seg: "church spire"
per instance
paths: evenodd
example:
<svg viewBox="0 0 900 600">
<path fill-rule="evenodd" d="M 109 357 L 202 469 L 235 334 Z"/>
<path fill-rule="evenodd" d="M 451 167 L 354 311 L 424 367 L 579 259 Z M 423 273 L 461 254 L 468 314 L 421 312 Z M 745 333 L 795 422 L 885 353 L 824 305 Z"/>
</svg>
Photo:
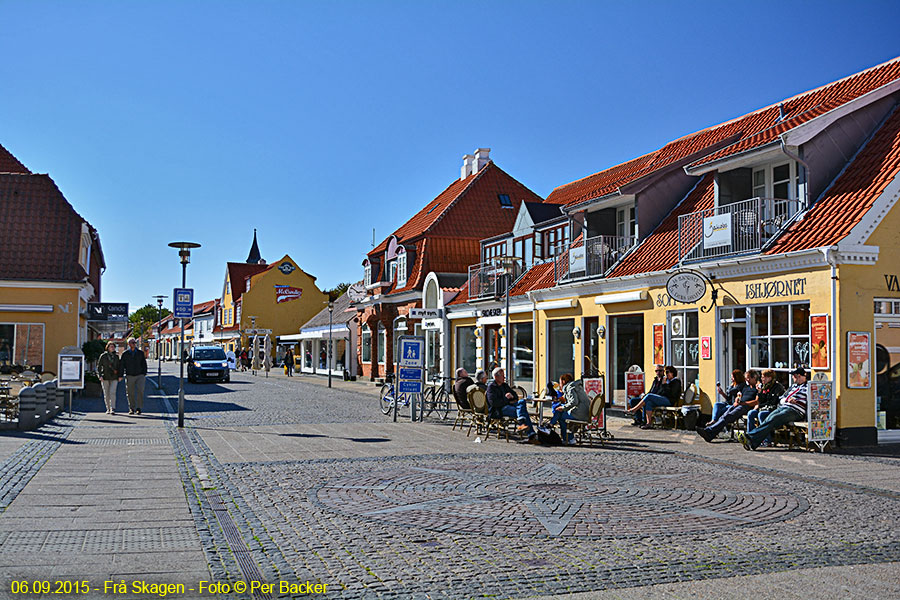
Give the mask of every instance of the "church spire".
<svg viewBox="0 0 900 600">
<path fill-rule="evenodd" d="M 260 251 L 259 250 L 257 240 L 257 231 L 254 227 L 254 233 L 252 245 L 246 263 L 251 264 L 259 264 L 261 259 Z"/>
</svg>

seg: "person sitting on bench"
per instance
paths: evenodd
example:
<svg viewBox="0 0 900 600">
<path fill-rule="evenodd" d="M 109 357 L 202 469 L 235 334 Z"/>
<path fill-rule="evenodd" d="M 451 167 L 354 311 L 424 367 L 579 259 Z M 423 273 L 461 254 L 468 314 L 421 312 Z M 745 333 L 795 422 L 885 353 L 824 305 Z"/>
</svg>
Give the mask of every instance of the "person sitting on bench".
<svg viewBox="0 0 900 600">
<path fill-rule="evenodd" d="M 652 429 L 652 412 L 656 407 L 673 406 L 677 404 L 681 397 L 682 391 L 682 386 L 680 381 L 677 377 L 677 372 L 674 366 L 670 365 L 665 367 L 665 372 L 666 380 L 662 387 L 660 394 L 652 393 L 645 394 L 642 400 L 633 407 L 626 410 L 627 413 L 635 413 L 639 410 L 643 409 L 645 417 L 645 423 L 641 425 L 641 429 Z"/>
<path fill-rule="evenodd" d="M 735 394 L 735 398 L 732 404 L 719 418 L 704 428 L 696 431 L 706 442 L 710 442 L 729 425 L 733 423 L 756 407 L 758 403 L 757 392 L 757 386 L 759 382 L 759 372 L 755 370 L 749 370 L 744 375 L 745 382 L 742 388 Z"/>
<path fill-rule="evenodd" d="M 742 431 L 737 433 L 737 438 L 746 450 L 754 450 L 776 430 L 782 426 L 797 421 L 805 420 L 807 416 L 807 373 L 803 367 L 798 367 L 791 372 L 794 383 L 782 397 L 778 407 L 767 417 L 763 423 L 748 433 Z"/>
<path fill-rule="evenodd" d="M 656 376 L 651 383 L 651 387 L 648 393 L 652 394 L 663 395 L 663 387 L 666 381 L 664 366 L 656 365 Z M 643 411 L 639 412 L 635 411 L 633 414 L 633 425 L 636 426 L 642 425 L 645 421 Z M 629 408 L 632 408 L 642 400 L 643 396 L 636 396 L 628 400 Z"/>
</svg>

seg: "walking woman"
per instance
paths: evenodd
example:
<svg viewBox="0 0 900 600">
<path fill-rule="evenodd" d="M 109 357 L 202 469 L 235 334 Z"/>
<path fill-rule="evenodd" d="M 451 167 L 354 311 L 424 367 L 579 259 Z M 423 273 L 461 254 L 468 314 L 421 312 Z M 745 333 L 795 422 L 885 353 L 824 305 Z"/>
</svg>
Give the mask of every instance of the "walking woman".
<svg viewBox="0 0 900 600">
<path fill-rule="evenodd" d="M 120 360 L 116 350 L 116 344 L 111 341 L 106 344 L 106 350 L 100 357 L 98 361 L 98 372 L 101 382 L 106 408 L 106 414 L 115 414 L 114 409 L 115 409 L 117 384 L 121 379 L 118 374 L 119 372 Z"/>
</svg>

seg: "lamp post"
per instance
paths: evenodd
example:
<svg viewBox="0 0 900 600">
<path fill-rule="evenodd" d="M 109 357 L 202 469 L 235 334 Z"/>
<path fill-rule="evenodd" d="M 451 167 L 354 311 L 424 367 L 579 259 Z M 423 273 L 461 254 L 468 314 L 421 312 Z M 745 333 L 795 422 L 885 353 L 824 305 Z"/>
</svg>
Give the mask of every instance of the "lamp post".
<svg viewBox="0 0 900 600">
<path fill-rule="evenodd" d="M 332 378 L 333 356 L 332 326 L 332 323 L 334 304 L 333 300 L 328 302 L 329 318 L 329 340 L 327 357 L 328 355 L 328 387 L 332 388 Z"/>
<path fill-rule="evenodd" d="M 180 337 L 179 360 L 180 369 L 179 378 L 178 428 L 184 428 L 184 388 L 183 384 L 184 372 L 184 318 L 180 319 Z M 167 246 L 179 249 L 179 255 L 182 266 L 182 288 L 186 288 L 186 268 L 190 261 L 190 255 L 191 249 L 199 248 L 200 244 L 192 242 L 172 242 Z"/>
<path fill-rule="evenodd" d="M 511 337 L 509 311 L 511 279 L 514 272 L 521 258 L 514 256 L 499 256 L 494 259 L 502 268 L 504 277 L 505 313 L 505 333 L 506 357 L 504 368 L 506 372 L 507 381 L 514 384 L 513 359 L 512 361 L 513 348 L 510 342 Z"/>
<path fill-rule="evenodd" d="M 158 328 L 157 326 L 158 333 L 156 343 L 156 350 L 158 361 L 158 370 L 157 389 L 161 391 L 161 356 L 160 347 L 162 342 L 161 339 L 161 332 L 162 310 L 163 300 L 168 297 L 164 295 L 157 295 L 152 297 L 157 300 L 158 308 Z"/>
</svg>

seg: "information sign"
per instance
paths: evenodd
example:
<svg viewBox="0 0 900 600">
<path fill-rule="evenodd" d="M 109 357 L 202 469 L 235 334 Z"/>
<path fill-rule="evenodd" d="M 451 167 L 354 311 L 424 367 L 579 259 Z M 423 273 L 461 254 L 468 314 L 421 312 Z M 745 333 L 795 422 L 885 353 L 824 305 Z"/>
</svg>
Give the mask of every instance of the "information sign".
<svg viewBox="0 0 900 600">
<path fill-rule="evenodd" d="M 421 394 L 423 390 L 423 382 L 420 380 L 416 381 L 410 380 L 400 380 L 398 384 L 398 392 L 402 394 Z"/>
<path fill-rule="evenodd" d="M 703 218 L 703 243 L 704 249 L 709 249 L 721 247 L 731 247 L 732 212 Z"/>
<path fill-rule="evenodd" d="M 399 351 L 400 349 L 399 364 L 402 367 L 416 367 L 420 368 L 424 366 L 424 349 L 425 341 L 423 336 L 401 336 L 399 339 Z"/>
<path fill-rule="evenodd" d="M 817 374 L 817 378 L 808 383 L 807 405 L 808 409 L 808 441 L 817 443 L 830 441 L 834 440 L 835 409 L 833 393 L 834 389 L 833 382 L 826 379 L 824 374 Z M 819 445 L 824 448 L 824 443 Z"/>
<path fill-rule="evenodd" d="M 58 380 L 57 384 L 59 389 L 84 389 L 84 355 L 80 348 L 76 346 L 67 346 L 62 349 L 58 356 Z"/>
<path fill-rule="evenodd" d="M 442 316 L 442 310 L 435 308 L 430 309 L 420 308 L 414 308 L 410 310 L 409 318 L 414 319 L 440 319 Z"/>
<path fill-rule="evenodd" d="M 189 288 L 175 288 L 173 291 L 173 317 L 181 319 L 193 319 L 193 289 Z"/>
</svg>

